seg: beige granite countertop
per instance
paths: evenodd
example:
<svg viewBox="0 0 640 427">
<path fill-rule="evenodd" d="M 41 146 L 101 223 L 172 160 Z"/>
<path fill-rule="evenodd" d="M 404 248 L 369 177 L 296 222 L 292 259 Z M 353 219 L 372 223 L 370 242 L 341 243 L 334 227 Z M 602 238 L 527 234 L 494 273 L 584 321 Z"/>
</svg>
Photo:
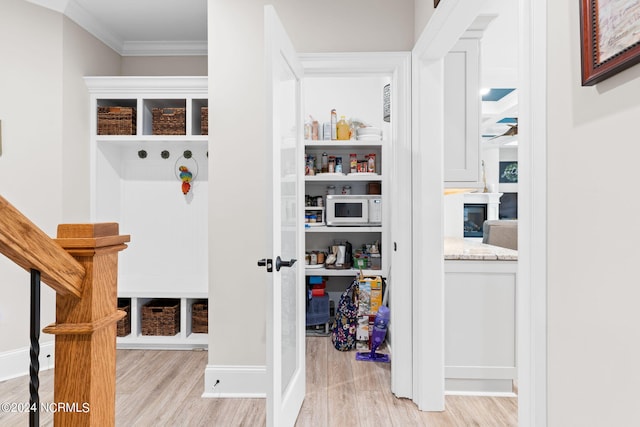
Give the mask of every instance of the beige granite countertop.
<svg viewBox="0 0 640 427">
<path fill-rule="evenodd" d="M 514 250 L 467 240 L 460 238 L 445 237 L 444 242 L 444 260 L 499 260 L 516 261 L 518 258 L 518 252 Z"/>
</svg>

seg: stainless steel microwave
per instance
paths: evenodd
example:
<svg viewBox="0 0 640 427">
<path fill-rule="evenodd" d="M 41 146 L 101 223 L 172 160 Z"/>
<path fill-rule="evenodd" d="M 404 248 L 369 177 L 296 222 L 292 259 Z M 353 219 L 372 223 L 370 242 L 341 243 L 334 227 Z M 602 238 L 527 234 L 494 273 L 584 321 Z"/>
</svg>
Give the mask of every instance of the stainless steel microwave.
<svg viewBox="0 0 640 427">
<path fill-rule="evenodd" d="M 380 195 L 326 195 L 326 224 L 329 226 L 378 226 L 382 224 L 382 199 Z"/>
</svg>

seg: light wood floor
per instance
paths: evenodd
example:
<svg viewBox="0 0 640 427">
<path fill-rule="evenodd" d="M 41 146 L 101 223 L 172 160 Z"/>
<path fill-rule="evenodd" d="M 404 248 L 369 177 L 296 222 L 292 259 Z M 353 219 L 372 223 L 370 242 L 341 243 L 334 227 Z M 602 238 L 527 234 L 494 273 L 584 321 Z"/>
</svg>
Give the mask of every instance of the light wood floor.
<svg viewBox="0 0 640 427">
<path fill-rule="evenodd" d="M 396 398 L 389 392 L 390 372 L 389 364 L 362 362 L 355 361 L 355 352 L 339 352 L 333 349 L 327 337 L 307 337 L 307 393 L 296 426 L 358 426 L 362 427 L 401 426 L 454 427 L 490 427 L 517 426 L 517 398 L 507 398 L 446 396 L 446 412 L 438 413 L 420 412 L 410 400 Z M 203 399 L 203 375 L 207 360 L 207 351 L 117 350 L 117 379 L 116 424 L 120 426 L 251 426 L 265 425 L 265 399 Z M 0 382 L 0 402 L 28 402 L 28 376 Z M 40 373 L 40 402 L 53 402 L 53 370 Z M 0 412 L 0 426 L 28 426 L 28 414 L 10 414 Z M 52 415 L 42 413 L 40 417 L 41 426 L 52 426 Z"/>
</svg>

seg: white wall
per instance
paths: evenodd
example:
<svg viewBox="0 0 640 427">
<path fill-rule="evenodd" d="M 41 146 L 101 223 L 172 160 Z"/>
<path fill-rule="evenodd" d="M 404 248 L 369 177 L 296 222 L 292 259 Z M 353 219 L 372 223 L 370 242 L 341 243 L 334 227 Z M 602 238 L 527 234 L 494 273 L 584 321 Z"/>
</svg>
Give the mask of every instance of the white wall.
<svg viewBox="0 0 640 427">
<path fill-rule="evenodd" d="M 209 21 L 209 62 L 210 154 L 209 169 L 211 186 L 209 236 L 211 326 L 209 336 L 209 363 L 213 365 L 265 365 L 265 272 L 255 266 L 257 260 L 266 256 L 265 220 L 257 213 L 265 203 L 265 170 L 264 160 L 265 98 L 263 20 L 263 5 L 273 3 L 298 52 L 342 51 L 385 51 L 410 50 L 413 44 L 413 27 L 406 24 L 413 22 L 413 1 L 360 0 L 349 2 L 333 0 L 320 3 L 308 1 L 267 1 L 247 2 L 210 0 L 208 5 Z M 238 265 L 240 259 L 243 267 L 227 268 Z"/>
<path fill-rule="evenodd" d="M 414 0 L 414 41 L 417 41 L 431 17 L 435 11 L 434 4 L 434 0 Z"/>
<path fill-rule="evenodd" d="M 57 225 L 62 219 L 61 165 L 62 153 L 62 84 L 62 19 L 59 14 L 28 4 L 20 0 L 7 0 L 0 3 L 0 50 L 3 56 L 0 74 L 0 120 L 2 120 L 3 144 L 0 160 L 0 194 L 20 210 L 49 235 L 55 235 Z M 0 255 L 0 291 L 2 295 L 0 301 L 0 353 L 29 345 L 29 274 L 11 263 L 6 257 Z M 42 303 L 42 319 L 43 325 L 54 320 L 54 293 L 48 290 L 43 292 Z M 52 340 L 51 336 L 43 337 L 43 342 Z"/>
<path fill-rule="evenodd" d="M 640 198 L 636 197 L 640 148 L 636 123 L 640 114 L 640 66 L 635 66 L 593 87 L 580 87 L 579 2 L 548 2 L 547 90 L 548 234 L 548 418 L 550 427 L 578 426 L 640 426 L 640 414 L 635 408 L 638 398 L 640 347 L 640 289 L 637 269 L 639 256 L 640 226 L 636 213 L 640 210 Z M 599 201 L 581 207 L 581 201 Z"/>
<path fill-rule="evenodd" d="M 50 236 L 55 236 L 57 224 L 67 222 L 85 222 L 88 218 L 88 149 L 87 145 L 88 125 L 88 97 L 79 76 L 91 71 L 109 73 L 120 68 L 119 57 L 109 56 L 109 50 L 58 13 L 20 0 L 6 0 L 0 3 L 0 51 L 4 55 L 0 72 L 0 117 L 3 133 L 3 149 L 0 158 L 0 194 L 20 210 Z M 12 357 L 25 355 L 14 351 L 29 347 L 29 274 L 14 265 L 4 257 L 0 257 L 1 296 L 0 301 L 0 375 L 11 374 L 4 372 Z M 55 321 L 55 294 L 43 284 L 42 311 L 42 327 Z M 53 336 L 42 334 L 41 346 L 53 340 Z M 23 373 L 28 372 L 28 359 L 24 359 Z"/>
<path fill-rule="evenodd" d="M 89 128 L 89 96 L 83 77 L 90 75 L 118 75 L 120 68 L 120 56 L 114 51 L 92 36 L 68 18 L 63 17 L 63 31 L 62 52 L 63 56 L 62 103 L 63 136 L 62 153 L 62 220 L 67 223 L 85 222 L 89 221 L 89 146 L 88 142 Z"/>
<path fill-rule="evenodd" d="M 206 56 L 194 56 L 164 57 L 144 56 L 140 57 L 130 56 L 124 56 L 122 60 L 121 72 L 114 74 L 115 75 L 120 74 L 126 76 L 207 76 L 207 62 L 208 60 Z"/>
</svg>

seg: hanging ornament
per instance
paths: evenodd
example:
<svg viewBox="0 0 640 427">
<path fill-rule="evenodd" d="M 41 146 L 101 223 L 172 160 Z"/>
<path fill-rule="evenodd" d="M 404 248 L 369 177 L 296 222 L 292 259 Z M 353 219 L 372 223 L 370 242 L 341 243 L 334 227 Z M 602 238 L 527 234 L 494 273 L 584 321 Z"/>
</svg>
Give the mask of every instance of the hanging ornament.
<svg viewBox="0 0 640 427">
<path fill-rule="evenodd" d="M 176 176 L 181 182 L 181 190 L 184 195 L 189 194 L 192 188 L 192 184 L 195 180 L 198 174 L 198 165 L 195 158 L 191 157 L 182 156 L 176 160 L 175 167 L 174 171 Z"/>
<path fill-rule="evenodd" d="M 180 174 L 179 172 L 179 176 L 182 182 L 182 186 L 181 186 L 183 194 L 185 195 L 189 192 L 191 188 L 191 184 L 190 183 L 193 177 L 193 175 L 186 166 L 182 165 L 179 168 Z"/>
</svg>

